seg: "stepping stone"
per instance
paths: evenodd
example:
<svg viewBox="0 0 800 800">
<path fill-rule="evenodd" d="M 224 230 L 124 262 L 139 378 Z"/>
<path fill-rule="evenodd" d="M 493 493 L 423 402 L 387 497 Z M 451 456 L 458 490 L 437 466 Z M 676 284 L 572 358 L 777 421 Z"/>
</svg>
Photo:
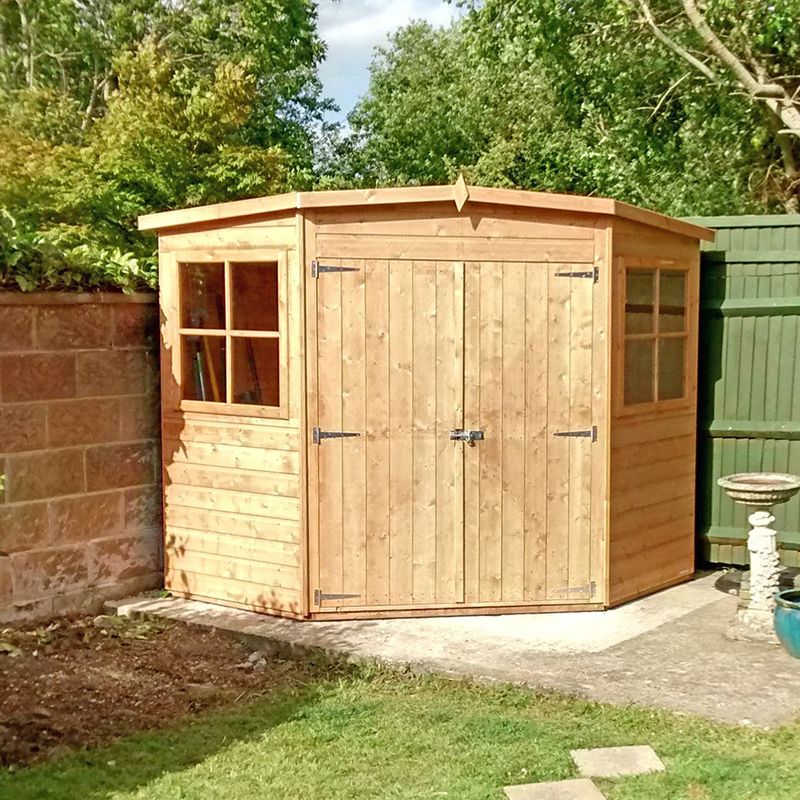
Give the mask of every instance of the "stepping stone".
<svg viewBox="0 0 800 800">
<path fill-rule="evenodd" d="M 572 779 L 572 780 L 508 786 L 504 787 L 504 791 L 508 800 L 607 800 L 591 780 L 585 779 Z"/>
<path fill-rule="evenodd" d="M 571 751 L 571 755 L 581 775 L 585 777 L 595 777 L 610 778 L 645 774 L 665 771 L 665 766 L 653 749 L 649 746 L 626 746 L 620 747 L 582 749 Z"/>
</svg>

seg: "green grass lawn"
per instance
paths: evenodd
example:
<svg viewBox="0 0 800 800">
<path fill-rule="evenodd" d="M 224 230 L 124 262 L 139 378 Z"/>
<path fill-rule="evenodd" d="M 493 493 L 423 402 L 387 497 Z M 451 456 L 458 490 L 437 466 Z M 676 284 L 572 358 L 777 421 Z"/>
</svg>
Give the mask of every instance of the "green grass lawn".
<svg viewBox="0 0 800 800">
<path fill-rule="evenodd" d="M 0 798 L 11 800 L 161 798 L 172 800 L 347 800 L 361 798 L 481 800 L 502 797 L 502 785 L 575 777 L 570 748 L 650 743 L 666 763 L 667 773 L 600 783 L 609 800 L 701 800 L 800 799 L 800 725 L 769 733 L 718 725 L 659 712 L 606 706 L 506 687 L 481 687 L 435 678 L 398 675 L 365 669 L 329 671 L 310 683 L 169 729 L 132 736 L 100 750 L 66 756 L 50 763 L 0 775 Z"/>
</svg>

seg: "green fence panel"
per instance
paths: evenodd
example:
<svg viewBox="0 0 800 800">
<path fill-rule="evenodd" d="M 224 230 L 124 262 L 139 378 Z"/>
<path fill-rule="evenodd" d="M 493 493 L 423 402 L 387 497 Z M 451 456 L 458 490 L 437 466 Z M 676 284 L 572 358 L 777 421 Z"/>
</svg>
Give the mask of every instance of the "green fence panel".
<svg viewBox="0 0 800 800">
<path fill-rule="evenodd" d="M 744 471 L 800 472 L 800 228 L 800 215 L 774 216 L 703 217 L 690 220 L 717 229 L 716 241 L 704 245 L 702 257 L 701 296 L 697 518 L 700 554 L 710 562 L 728 564 L 747 564 L 746 535 L 746 509 L 731 502 L 716 484 L 719 476 Z M 774 510 L 782 560 L 788 566 L 800 566 L 800 496 Z"/>
</svg>

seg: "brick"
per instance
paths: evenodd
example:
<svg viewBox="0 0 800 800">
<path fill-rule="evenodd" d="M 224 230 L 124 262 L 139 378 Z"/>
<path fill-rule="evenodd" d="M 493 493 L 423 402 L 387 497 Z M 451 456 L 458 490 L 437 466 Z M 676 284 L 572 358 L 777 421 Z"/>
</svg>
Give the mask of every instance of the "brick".
<svg viewBox="0 0 800 800">
<path fill-rule="evenodd" d="M 41 350 L 89 349 L 105 348 L 111 345 L 112 337 L 112 310 L 108 305 L 82 303 L 57 306 L 45 306 L 39 308 L 36 323 L 36 338 L 37 348 Z"/>
<path fill-rule="evenodd" d="M 84 475 L 83 454 L 81 450 L 70 449 L 8 456 L 7 461 L 6 502 L 19 502 L 79 493 L 85 490 Z"/>
<path fill-rule="evenodd" d="M 156 393 L 146 395 L 128 396 L 119 399 L 121 420 L 120 435 L 120 440 L 138 440 L 150 438 L 155 439 L 160 438 L 160 399 Z"/>
<path fill-rule="evenodd" d="M 7 355 L 0 357 L 0 384 L 2 388 L 2 401 L 9 402 L 32 401 L 76 397 L 76 359 L 74 354 L 60 353 L 30 353 L 21 355 Z"/>
<path fill-rule="evenodd" d="M 157 535 L 145 536 L 131 535 L 92 542 L 87 549 L 91 581 L 94 585 L 121 580 L 126 580 L 159 571 L 161 567 L 160 549 Z"/>
<path fill-rule="evenodd" d="M 154 304 L 124 303 L 113 306 L 113 342 L 116 347 L 144 347 L 151 349 L 155 347 L 159 339 L 159 327 L 158 306 Z"/>
<path fill-rule="evenodd" d="M 120 410 L 117 400 L 113 399 L 85 399 L 50 402 L 47 406 L 47 434 L 49 444 L 55 447 L 118 441 L 120 437 Z"/>
<path fill-rule="evenodd" d="M 90 492 L 113 488 L 134 486 L 154 483 L 157 448 L 152 442 L 139 443 L 99 446 L 87 448 L 86 457 L 87 488 Z"/>
<path fill-rule="evenodd" d="M 86 550 L 85 546 L 73 546 L 31 551 L 10 555 L 13 567 L 15 588 L 14 596 L 15 602 L 51 596 L 73 588 L 78 588 L 87 584 L 89 574 Z"/>
<path fill-rule="evenodd" d="M 50 541 L 55 545 L 84 542 L 100 537 L 121 533 L 124 525 L 124 496 L 121 490 L 99 494 L 90 494 L 50 501 L 49 506 L 49 531 Z"/>
<path fill-rule="evenodd" d="M 48 509 L 47 502 L 41 502 L 0 505 L 0 553 L 8 553 L 44 547 L 48 540 Z"/>
<path fill-rule="evenodd" d="M 84 397 L 141 394 L 147 391 L 150 385 L 146 355 L 143 351 L 123 350 L 78 353 L 77 358 L 77 396 Z"/>
<path fill-rule="evenodd" d="M 0 447 L 4 453 L 18 452 L 41 449 L 45 446 L 46 432 L 46 417 L 44 404 L 14 404 L 0 406 Z"/>
<path fill-rule="evenodd" d="M 14 592 L 13 567 L 10 556 L 0 556 L 0 606 L 9 604 L 13 602 Z"/>
<path fill-rule="evenodd" d="M 0 352 L 28 351 L 34 348 L 34 309 L 29 307 L 9 306 L 0 306 Z"/>
<path fill-rule="evenodd" d="M 163 524 L 162 517 L 162 489 L 160 485 L 128 489 L 124 492 L 124 521 L 126 530 L 161 530 Z"/>
</svg>

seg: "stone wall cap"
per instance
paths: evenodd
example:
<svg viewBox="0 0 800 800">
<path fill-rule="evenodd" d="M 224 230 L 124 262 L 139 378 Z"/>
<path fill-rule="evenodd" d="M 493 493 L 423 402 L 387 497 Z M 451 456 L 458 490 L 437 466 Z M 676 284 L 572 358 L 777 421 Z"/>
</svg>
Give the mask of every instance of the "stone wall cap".
<svg viewBox="0 0 800 800">
<path fill-rule="evenodd" d="M 120 292 L 85 292 L 51 291 L 27 292 L 4 290 L 0 292 L 0 306 L 8 305 L 21 306 L 38 306 L 84 304 L 156 304 L 158 300 L 158 292 L 143 292 L 128 294 Z"/>
</svg>

